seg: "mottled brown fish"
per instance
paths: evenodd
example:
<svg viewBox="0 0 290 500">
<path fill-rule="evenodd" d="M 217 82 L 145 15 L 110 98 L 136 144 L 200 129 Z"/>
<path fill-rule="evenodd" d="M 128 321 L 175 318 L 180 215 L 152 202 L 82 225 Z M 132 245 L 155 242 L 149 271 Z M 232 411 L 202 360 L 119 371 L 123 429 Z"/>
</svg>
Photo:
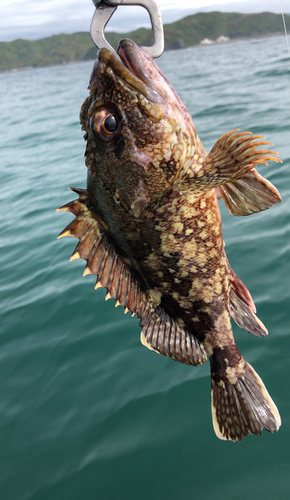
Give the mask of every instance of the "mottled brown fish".
<svg viewBox="0 0 290 500">
<path fill-rule="evenodd" d="M 80 257 L 88 261 L 83 275 L 91 273 L 98 275 L 96 287 L 102 286 L 108 290 L 106 298 L 111 298 L 140 318 L 141 342 L 147 347 L 182 363 L 195 366 L 211 359 L 212 413 L 214 430 L 219 438 L 240 441 L 248 434 L 261 434 L 262 429 L 272 432 L 277 431 L 281 423 L 279 413 L 260 378 L 239 352 L 232 332 L 231 316 L 242 329 L 259 336 L 267 335 L 267 329 L 256 316 L 254 302 L 245 286 L 230 267 L 225 252 L 217 196 L 222 197 L 230 213 L 237 216 L 249 215 L 264 210 L 281 201 L 280 195 L 274 186 L 255 171 L 256 165 L 270 160 L 278 162 L 277 153 L 256 148 L 269 144 L 260 136 L 234 130 L 220 137 L 208 155 L 197 134 L 190 114 L 149 54 L 130 40 L 121 40 L 118 50 L 119 59 L 105 47 L 99 51 L 90 82 L 90 94 L 82 106 L 81 121 L 86 140 L 87 190 L 73 189 L 80 197 L 59 209 L 73 212 L 76 217 L 59 236 L 76 236 L 80 240 L 70 260 Z"/>
</svg>

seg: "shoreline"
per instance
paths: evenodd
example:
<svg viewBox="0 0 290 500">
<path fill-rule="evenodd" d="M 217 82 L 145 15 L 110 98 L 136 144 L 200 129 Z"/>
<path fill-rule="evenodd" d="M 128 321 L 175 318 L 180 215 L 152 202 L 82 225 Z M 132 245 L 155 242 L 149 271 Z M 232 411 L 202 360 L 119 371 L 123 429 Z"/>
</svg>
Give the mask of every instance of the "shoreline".
<svg viewBox="0 0 290 500">
<path fill-rule="evenodd" d="M 204 48 L 214 46 L 220 46 L 227 45 L 233 43 L 237 43 L 243 41 L 251 41 L 270 38 L 282 36 L 286 37 L 285 36 L 285 32 L 281 31 L 281 32 L 270 33 L 266 34 L 247 37 L 233 38 L 227 41 L 221 42 L 213 41 L 208 44 L 204 44 L 200 43 L 195 45 L 174 49 L 169 49 L 163 51 L 165 52 L 182 50 L 190 48 Z M 49 65 L 37 66 L 28 66 L 4 70 L 0 70 L 0 74 L 15 73 L 46 68 L 53 67 L 60 67 L 69 65 L 74 64 L 79 64 L 87 62 L 94 61 L 94 59 L 86 59 L 88 60 L 66 61 L 61 62 L 63 63 Z M 287 32 L 287 35 L 290 35 L 290 32 Z M 96 52 L 98 50 L 96 46 Z"/>
<path fill-rule="evenodd" d="M 206 47 L 214 45 L 226 45 L 230 43 L 234 43 L 244 41 L 251 41 L 276 37 L 283 36 L 285 37 L 285 32 L 281 31 L 282 32 L 278 32 L 260 35 L 252 36 L 247 37 L 233 38 L 227 41 L 222 42 L 212 41 L 213 42 L 206 44 L 208 43 L 202 44 L 201 42 L 193 47 Z M 288 34 L 286 35 L 290 35 L 290 31 L 286 33 Z M 183 47 L 186 48 L 190 48 L 188 47 Z M 174 49 L 177 50 L 181 50 L 179 49 Z"/>
</svg>

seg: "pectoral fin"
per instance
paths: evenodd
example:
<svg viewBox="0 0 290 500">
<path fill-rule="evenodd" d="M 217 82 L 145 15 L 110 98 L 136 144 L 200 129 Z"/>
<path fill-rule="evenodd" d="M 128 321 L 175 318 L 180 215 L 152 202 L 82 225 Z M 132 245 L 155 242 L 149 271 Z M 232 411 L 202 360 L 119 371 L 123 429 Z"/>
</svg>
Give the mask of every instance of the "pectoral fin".
<svg viewBox="0 0 290 500">
<path fill-rule="evenodd" d="M 230 182 L 237 181 L 242 178 L 259 163 L 266 163 L 270 160 L 277 162 L 282 162 L 275 155 L 279 154 L 269 150 L 257 150 L 256 147 L 272 144 L 265 141 L 257 141 L 257 139 L 263 139 L 263 137 L 258 135 L 253 135 L 249 132 L 244 132 L 236 133 L 239 129 L 235 129 L 219 138 L 206 158 L 200 158 L 189 168 L 185 177 L 179 180 L 178 187 L 181 191 L 185 190 L 206 191 L 213 188 L 216 188 Z"/>
<path fill-rule="evenodd" d="M 230 213 L 236 216 L 245 216 L 265 210 L 282 201 L 282 199 L 277 189 L 271 183 L 271 182 L 264 178 L 254 169 L 253 169 L 248 172 L 239 180 L 233 180 L 220 186 L 216 191 L 216 194 L 222 197 Z"/>
</svg>

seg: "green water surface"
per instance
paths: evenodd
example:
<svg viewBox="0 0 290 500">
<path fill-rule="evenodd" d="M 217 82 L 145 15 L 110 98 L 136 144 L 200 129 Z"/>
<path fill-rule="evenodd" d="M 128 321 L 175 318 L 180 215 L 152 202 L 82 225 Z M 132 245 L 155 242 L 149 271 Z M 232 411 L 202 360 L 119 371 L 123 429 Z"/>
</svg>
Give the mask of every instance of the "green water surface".
<svg viewBox="0 0 290 500">
<path fill-rule="evenodd" d="M 269 330 L 268 338 L 257 338 L 233 326 L 240 351 L 263 379 L 281 414 L 282 426 L 278 433 L 247 437 L 239 444 L 216 439 L 211 423 L 209 363 L 196 367 L 185 366 L 146 349 L 140 343 L 138 321 L 114 306 L 114 300 L 104 301 L 105 290 L 94 291 L 94 276 L 82 277 L 84 261 L 67 262 L 77 242 L 70 237 L 57 241 L 56 236 L 72 218 L 71 214 L 55 213 L 54 209 L 75 197 L 66 186 L 85 187 L 84 144 L 79 124 L 79 109 L 86 96 L 92 62 L 0 75 L 1 127 L 1 238 L 0 267 L 1 271 L 0 400 L 0 500 L 245 500 L 285 500 L 290 498 L 289 307 L 289 298 L 290 90 L 290 65 L 284 37 L 166 52 L 158 63 L 192 113 L 198 133 L 208 151 L 220 135 L 236 128 L 262 134 L 273 143 L 285 163 L 264 165 L 258 170 L 280 189 L 284 202 L 260 214 L 242 218 L 232 217 L 221 203 L 226 252 L 232 267 L 249 289 L 257 306 L 258 314 Z"/>
</svg>

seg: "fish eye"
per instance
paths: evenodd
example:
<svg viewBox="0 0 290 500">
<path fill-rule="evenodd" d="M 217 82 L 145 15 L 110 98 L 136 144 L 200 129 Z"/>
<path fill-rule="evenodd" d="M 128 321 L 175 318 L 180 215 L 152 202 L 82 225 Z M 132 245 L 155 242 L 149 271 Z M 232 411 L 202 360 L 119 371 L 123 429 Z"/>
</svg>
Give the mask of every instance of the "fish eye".
<svg viewBox="0 0 290 500">
<path fill-rule="evenodd" d="M 109 142 L 115 140 L 118 135 L 119 135 L 121 126 L 121 121 L 116 111 L 109 109 L 102 108 L 97 111 L 91 118 L 91 129 L 92 133 L 96 138 L 100 138 L 105 141 Z"/>
<path fill-rule="evenodd" d="M 115 133 L 118 127 L 118 123 L 116 115 L 112 114 L 109 114 L 106 118 L 103 123 L 104 129 L 109 133 Z"/>
</svg>

